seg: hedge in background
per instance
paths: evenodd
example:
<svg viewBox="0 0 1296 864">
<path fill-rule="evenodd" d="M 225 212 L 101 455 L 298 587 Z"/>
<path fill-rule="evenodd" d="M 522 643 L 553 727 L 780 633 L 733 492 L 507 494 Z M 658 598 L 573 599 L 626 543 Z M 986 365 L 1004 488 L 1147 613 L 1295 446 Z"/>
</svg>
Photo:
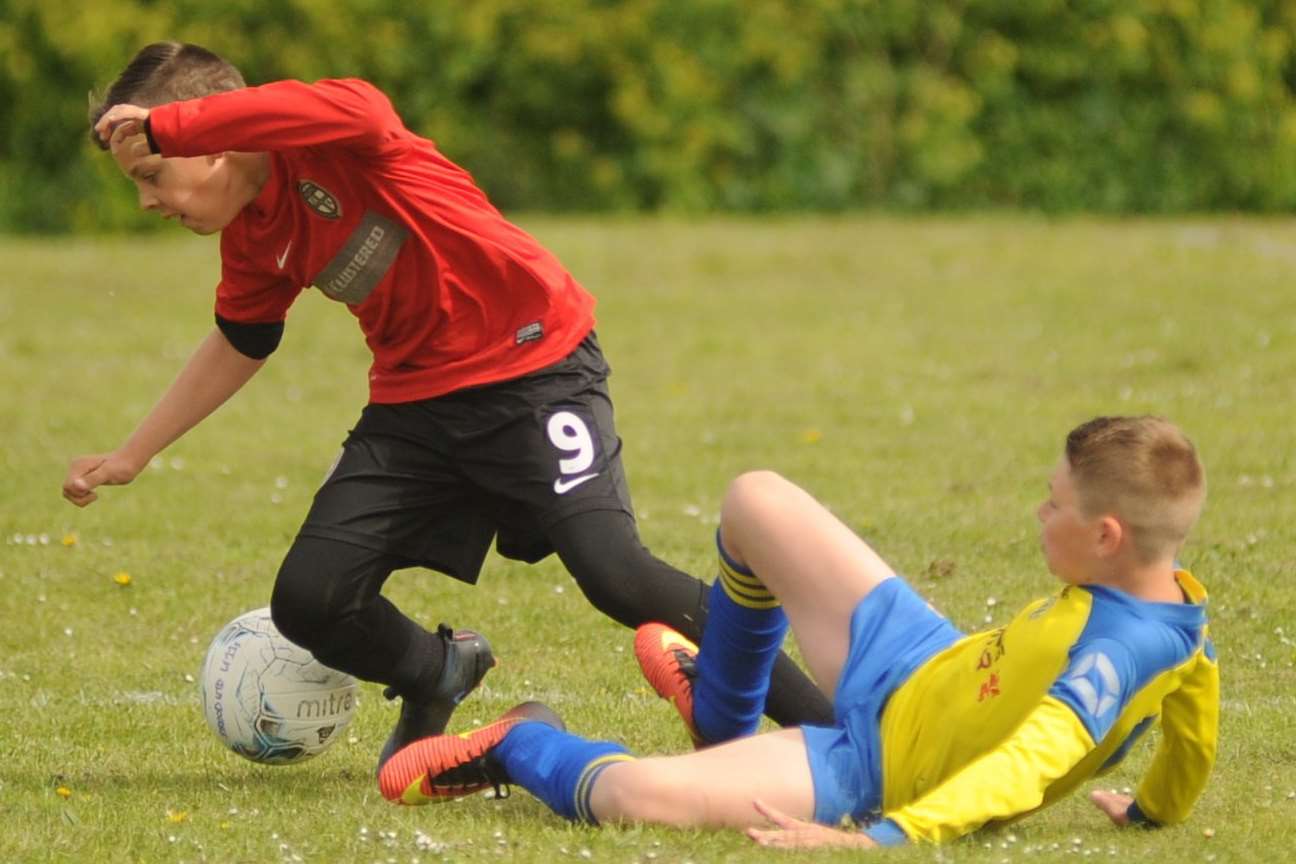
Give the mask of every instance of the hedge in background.
<svg viewBox="0 0 1296 864">
<path fill-rule="evenodd" d="M 177 38 L 206 45 L 238 64 L 252 83 L 284 77 L 362 76 L 386 89 L 406 121 L 471 171 L 500 205 L 508 209 L 581 210 L 771 211 L 788 209 L 1029 207 L 1052 211 L 1157 212 L 1228 209 L 1277 212 L 1296 203 L 1296 5 L 1288 0 L 537 0 L 407 3 L 390 0 L 95 0 L 0 0 L 0 229 L 49 231 L 131 227 L 145 223 L 112 163 L 88 143 L 85 121 L 86 91 L 104 87 L 139 47 L 156 39 Z"/>
</svg>

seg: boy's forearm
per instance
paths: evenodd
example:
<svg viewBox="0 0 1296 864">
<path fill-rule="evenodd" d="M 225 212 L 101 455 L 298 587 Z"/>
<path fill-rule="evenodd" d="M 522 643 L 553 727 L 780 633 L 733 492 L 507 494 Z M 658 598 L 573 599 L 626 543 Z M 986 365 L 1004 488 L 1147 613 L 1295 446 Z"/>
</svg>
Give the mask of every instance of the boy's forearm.
<svg viewBox="0 0 1296 864">
<path fill-rule="evenodd" d="M 1163 704 L 1162 723 L 1163 734 L 1148 770 L 1135 796 L 1138 811 L 1133 817 L 1143 816 L 1146 821 L 1161 824 L 1174 824 L 1186 819 L 1206 785 L 1215 761 L 1218 732 L 1218 670 L 1214 663 L 1202 660 L 1181 689 L 1170 695 Z"/>
<path fill-rule="evenodd" d="M 265 362 L 247 357 L 237 351 L 219 330 L 213 330 L 202 342 L 159 401 L 116 452 L 141 470 L 158 453 L 204 419 L 240 389 Z"/>
<path fill-rule="evenodd" d="M 186 101 L 165 104 L 151 110 L 146 131 L 151 145 L 163 156 L 193 156 L 229 150 L 256 152 L 337 143 L 365 149 L 378 147 L 398 121 L 388 99 L 370 85 L 355 80 L 328 80 L 309 84 L 297 81 L 279 81 Z"/>
</svg>

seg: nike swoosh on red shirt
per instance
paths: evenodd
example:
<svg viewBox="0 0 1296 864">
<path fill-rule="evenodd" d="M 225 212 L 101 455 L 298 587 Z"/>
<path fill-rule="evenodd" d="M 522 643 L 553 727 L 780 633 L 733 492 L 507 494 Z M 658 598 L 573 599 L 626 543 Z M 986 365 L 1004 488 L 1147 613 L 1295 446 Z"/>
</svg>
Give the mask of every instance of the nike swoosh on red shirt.
<svg viewBox="0 0 1296 864">
<path fill-rule="evenodd" d="M 282 270 L 283 268 L 293 243 L 291 240 L 281 254 L 275 258 L 278 268 Z"/>
</svg>

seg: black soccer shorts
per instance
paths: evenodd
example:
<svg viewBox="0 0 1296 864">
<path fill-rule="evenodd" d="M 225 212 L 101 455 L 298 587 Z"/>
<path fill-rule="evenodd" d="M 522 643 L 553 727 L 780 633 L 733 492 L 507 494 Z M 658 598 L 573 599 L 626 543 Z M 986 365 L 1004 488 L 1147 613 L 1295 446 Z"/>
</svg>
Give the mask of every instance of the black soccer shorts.
<svg viewBox="0 0 1296 864">
<path fill-rule="evenodd" d="M 409 563 L 438 570 L 474 584 L 493 538 L 502 556 L 533 563 L 553 552 L 545 532 L 571 514 L 594 510 L 619 510 L 633 516 L 607 384 L 608 368 L 593 332 L 570 355 L 558 363 L 518 379 L 464 390 L 419 402 L 367 405 L 315 499 L 300 532 L 301 536 L 337 540 L 400 557 Z"/>
</svg>

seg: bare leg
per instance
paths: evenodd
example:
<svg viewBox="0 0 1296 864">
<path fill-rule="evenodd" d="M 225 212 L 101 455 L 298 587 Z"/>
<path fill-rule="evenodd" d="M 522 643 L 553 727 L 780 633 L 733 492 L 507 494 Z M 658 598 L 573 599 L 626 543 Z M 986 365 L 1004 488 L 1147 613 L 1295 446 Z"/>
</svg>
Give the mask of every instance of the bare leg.
<svg viewBox="0 0 1296 864">
<path fill-rule="evenodd" d="M 896 574 L 869 546 L 807 493 L 773 472 L 753 472 L 739 476 L 728 488 L 721 513 L 721 541 L 728 555 L 751 570 L 782 603 L 814 678 L 825 693 L 833 694 L 849 648 L 850 619 L 856 606 L 875 586 Z M 639 821 L 682 827 L 751 827 L 767 823 L 753 803 L 758 799 L 796 819 L 813 820 L 815 795 L 803 734 L 798 728 L 738 739 L 686 755 L 651 758 L 611 765 L 597 778 L 589 803 L 598 821 Z"/>
<path fill-rule="evenodd" d="M 797 818 L 813 819 L 814 791 L 803 736 L 799 729 L 784 729 L 677 756 L 649 758 L 614 764 L 605 769 L 596 782 L 589 801 L 596 818 L 603 824 L 616 821 L 645 822 L 680 827 L 746 827 L 766 824 L 767 820 L 752 805 L 757 798 Z"/>
<path fill-rule="evenodd" d="M 896 574 L 876 552 L 805 491 L 773 472 L 760 471 L 743 474 L 731 483 L 723 503 L 721 517 L 721 541 L 730 556 L 750 568 L 783 605 L 812 676 L 826 694 L 832 697 L 849 648 L 851 615 L 858 604 L 877 584 Z"/>
</svg>

